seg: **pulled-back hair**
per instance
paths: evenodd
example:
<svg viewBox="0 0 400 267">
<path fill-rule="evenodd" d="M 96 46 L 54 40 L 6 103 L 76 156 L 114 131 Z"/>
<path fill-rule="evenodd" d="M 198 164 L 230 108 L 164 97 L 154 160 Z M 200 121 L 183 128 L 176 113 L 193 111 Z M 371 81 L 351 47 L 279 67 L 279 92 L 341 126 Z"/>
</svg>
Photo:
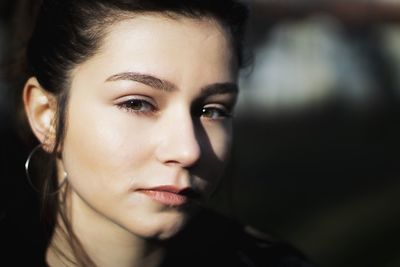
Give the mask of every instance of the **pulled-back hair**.
<svg viewBox="0 0 400 267">
<path fill-rule="evenodd" d="M 42 87 L 47 91 L 53 94 L 57 102 L 57 114 L 54 122 L 56 131 L 54 150 L 49 156 L 49 166 L 48 175 L 44 175 L 40 183 L 43 200 L 42 213 L 48 230 L 47 241 L 49 242 L 57 224 L 62 223 L 64 237 L 68 242 L 74 255 L 75 263 L 79 266 L 94 266 L 93 262 L 84 250 L 79 240 L 75 235 L 63 204 L 68 190 L 64 188 L 62 196 L 51 193 L 57 191 L 59 186 L 57 177 L 56 160 L 62 147 L 66 126 L 66 108 L 68 104 L 68 95 L 71 71 L 78 65 L 84 62 L 97 53 L 110 25 L 125 19 L 134 17 L 135 14 L 156 13 L 172 18 L 181 16 L 195 19 L 208 18 L 216 19 L 230 34 L 232 47 L 240 68 L 244 65 L 243 49 L 244 29 L 248 13 L 245 5 L 234 0 L 43 0 L 40 10 L 37 17 L 37 22 L 28 45 L 27 55 L 29 76 L 35 76 Z M 65 257 L 60 250 L 57 250 L 61 255 Z M 61 222 L 56 220 L 60 216 Z"/>
</svg>

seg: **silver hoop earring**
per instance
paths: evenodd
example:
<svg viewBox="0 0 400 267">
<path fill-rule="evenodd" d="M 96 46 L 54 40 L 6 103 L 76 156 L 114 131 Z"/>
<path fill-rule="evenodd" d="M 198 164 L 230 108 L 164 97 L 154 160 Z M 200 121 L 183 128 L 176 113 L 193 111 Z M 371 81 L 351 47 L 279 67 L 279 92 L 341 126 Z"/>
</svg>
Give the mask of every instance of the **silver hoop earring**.
<svg viewBox="0 0 400 267">
<path fill-rule="evenodd" d="M 29 170 L 30 163 L 33 156 L 41 147 L 42 149 L 42 144 L 40 144 L 35 147 L 32 150 L 28 156 L 26 161 L 25 164 L 25 169 L 27 180 L 32 189 L 38 193 L 41 193 L 39 189 L 35 186 L 30 175 Z M 58 189 L 54 192 L 48 194 L 50 195 L 53 195 L 59 192 L 62 187 L 66 184 L 68 176 L 67 172 L 64 171 L 64 176 L 63 180 L 59 185 Z"/>
</svg>

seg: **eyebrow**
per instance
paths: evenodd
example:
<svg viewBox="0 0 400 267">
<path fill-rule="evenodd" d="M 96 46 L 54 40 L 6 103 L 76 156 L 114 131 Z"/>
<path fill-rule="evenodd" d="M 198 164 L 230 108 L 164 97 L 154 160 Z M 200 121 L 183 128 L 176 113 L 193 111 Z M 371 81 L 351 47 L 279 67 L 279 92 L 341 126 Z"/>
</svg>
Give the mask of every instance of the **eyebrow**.
<svg viewBox="0 0 400 267">
<path fill-rule="evenodd" d="M 138 82 L 149 86 L 156 89 L 169 92 L 177 90 L 176 86 L 172 83 L 168 81 L 160 79 L 151 75 L 138 73 L 134 72 L 122 72 L 124 73 L 120 73 L 113 75 L 106 79 L 106 82 L 124 80 L 128 80 Z"/>
<path fill-rule="evenodd" d="M 177 86 L 171 82 L 156 77 L 152 75 L 139 73 L 135 72 L 125 72 L 121 73 L 115 74 L 106 79 L 106 82 L 109 82 L 123 80 L 128 80 L 138 82 L 149 86 L 155 89 L 158 89 L 163 91 L 170 92 L 178 90 Z M 237 83 L 226 82 L 228 83 L 217 83 L 205 86 L 201 88 L 201 92 L 200 97 L 204 98 L 211 95 L 222 94 L 237 94 L 239 90 Z"/>
<path fill-rule="evenodd" d="M 211 95 L 226 94 L 237 94 L 239 91 L 238 85 L 235 83 L 228 82 L 226 83 L 217 83 L 205 86 L 201 90 L 200 98 L 205 98 Z"/>
</svg>

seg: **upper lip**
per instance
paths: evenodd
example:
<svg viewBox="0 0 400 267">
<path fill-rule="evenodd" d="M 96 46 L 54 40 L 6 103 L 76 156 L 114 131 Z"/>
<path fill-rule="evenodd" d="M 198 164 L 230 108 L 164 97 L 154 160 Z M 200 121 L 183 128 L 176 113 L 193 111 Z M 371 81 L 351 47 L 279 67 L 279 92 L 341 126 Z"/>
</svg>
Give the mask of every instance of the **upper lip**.
<svg viewBox="0 0 400 267">
<path fill-rule="evenodd" d="M 147 188 L 143 188 L 136 190 L 139 191 L 156 191 L 167 192 L 184 196 L 194 199 L 200 199 L 202 198 L 202 194 L 198 191 L 194 189 L 191 187 L 187 187 L 181 188 L 176 186 L 170 185 L 164 185 L 155 187 Z"/>
</svg>

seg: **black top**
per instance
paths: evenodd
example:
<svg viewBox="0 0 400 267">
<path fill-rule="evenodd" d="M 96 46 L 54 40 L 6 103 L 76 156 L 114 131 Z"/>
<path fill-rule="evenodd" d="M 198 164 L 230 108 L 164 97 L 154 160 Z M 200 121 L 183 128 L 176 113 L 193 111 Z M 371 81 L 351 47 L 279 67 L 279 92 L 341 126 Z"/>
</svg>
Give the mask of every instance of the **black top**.
<svg viewBox="0 0 400 267">
<path fill-rule="evenodd" d="M 269 267 L 310 267 L 314 266 L 306 260 L 304 256 L 297 250 L 289 245 L 282 242 L 273 241 L 259 235 L 252 234 L 239 224 L 234 221 L 211 212 L 203 212 L 193 219 L 181 233 L 167 242 L 167 257 L 162 267 L 181 266 L 189 266 L 193 267 L 208 266 Z"/>
</svg>

